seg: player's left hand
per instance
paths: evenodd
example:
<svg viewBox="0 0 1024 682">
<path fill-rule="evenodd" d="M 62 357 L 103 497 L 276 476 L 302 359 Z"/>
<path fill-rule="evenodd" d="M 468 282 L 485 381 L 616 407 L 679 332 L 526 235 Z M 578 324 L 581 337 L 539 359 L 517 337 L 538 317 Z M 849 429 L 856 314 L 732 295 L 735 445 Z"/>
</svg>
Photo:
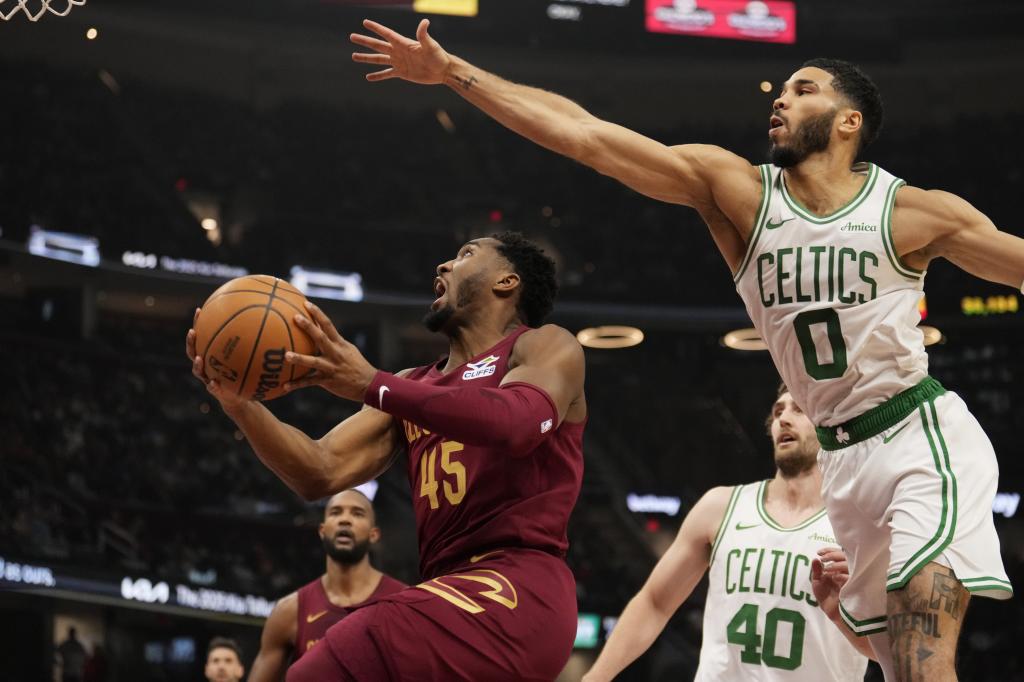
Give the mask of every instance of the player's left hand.
<svg viewBox="0 0 1024 682">
<path fill-rule="evenodd" d="M 827 547 L 818 551 L 818 557 L 812 560 L 811 571 L 811 583 L 814 596 L 820 607 L 830 619 L 834 620 L 839 617 L 839 594 L 842 587 L 849 579 L 849 569 L 845 553 L 839 547 Z"/>
<path fill-rule="evenodd" d="M 307 333 L 319 349 L 319 356 L 306 355 L 290 352 L 285 355 L 286 362 L 315 370 L 311 375 L 287 383 L 283 386 L 288 392 L 311 385 L 318 385 L 339 397 L 362 402 L 366 389 L 372 381 L 377 371 L 363 356 L 357 347 L 342 337 L 328 317 L 314 304 L 307 301 L 306 306 L 312 321 L 297 313 L 294 319 L 297 326 Z"/>
</svg>

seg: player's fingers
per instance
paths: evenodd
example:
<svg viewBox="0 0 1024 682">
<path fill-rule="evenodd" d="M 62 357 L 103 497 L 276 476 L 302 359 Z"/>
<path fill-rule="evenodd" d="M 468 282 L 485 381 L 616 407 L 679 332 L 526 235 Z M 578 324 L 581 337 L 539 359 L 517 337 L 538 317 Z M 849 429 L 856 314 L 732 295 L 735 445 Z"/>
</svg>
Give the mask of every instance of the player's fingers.
<svg viewBox="0 0 1024 682">
<path fill-rule="evenodd" d="M 196 355 L 195 350 L 195 329 L 189 329 L 186 335 L 186 341 L 185 346 L 186 354 L 190 360 L 194 359 Z"/>
<path fill-rule="evenodd" d="M 812 560 L 811 567 L 811 579 L 816 581 L 821 579 L 823 572 L 823 563 L 818 559 L 816 558 Z"/>
<path fill-rule="evenodd" d="M 390 79 L 395 77 L 394 68 L 389 68 L 384 70 L 370 73 L 366 75 L 366 80 L 373 82 Z"/>
<path fill-rule="evenodd" d="M 385 54 L 365 53 L 352 53 L 352 60 L 356 62 L 379 65 L 391 65 L 391 57 Z"/>
<path fill-rule="evenodd" d="M 368 19 L 363 21 L 364 27 L 380 36 L 392 44 L 399 43 L 399 44 L 413 42 L 395 31 L 383 25 Z"/>
<path fill-rule="evenodd" d="M 201 356 L 193 356 L 192 372 L 195 377 L 206 383 L 207 379 L 203 370 L 203 360 Z"/>
<path fill-rule="evenodd" d="M 842 549 L 835 547 L 827 547 L 819 550 L 817 554 L 819 559 L 823 561 L 833 561 L 846 560 L 846 556 Z"/>
<path fill-rule="evenodd" d="M 426 43 L 430 41 L 430 38 L 428 34 L 429 19 L 423 18 L 419 24 L 416 31 L 416 37 L 419 42 Z"/>
<path fill-rule="evenodd" d="M 391 44 L 386 41 L 356 33 L 350 34 L 350 41 L 355 44 L 387 54 L 391 54 L 393 49 Z"/>
<path fill-rule="evenodd" d="M 305 355 L 292 352 L 288 352 L 285 356 L 285 361 L 291 364 L 314 369 L 319 374 L 324 374 L 333 369 L 328 361 L 319 356 Z"/>
<path fill-rule="evenodd" d="M 335 342 L 343 341 L 341 336 L 328 316 L 317 306 L 310 301 L 306 301 L 305 305 L 307 310 L 313 318 L 317 325 L 321 328 L 328 338 Z"/>
<path fill-rule="evenodd" d="M 300 314 L 295 314 L 293 318 L 296 325 L 310 336 L 310 337 L 321 351 L 327 346 L 329 339 L 324 330 L 312 320 L 305 316 Z"/>
<path fill-rule="evenodd" d="M 848 574 L 838 574 L 831 577 L 832 581 L 840 588 L 846 584 L 850 579 Z"/>
</svg>

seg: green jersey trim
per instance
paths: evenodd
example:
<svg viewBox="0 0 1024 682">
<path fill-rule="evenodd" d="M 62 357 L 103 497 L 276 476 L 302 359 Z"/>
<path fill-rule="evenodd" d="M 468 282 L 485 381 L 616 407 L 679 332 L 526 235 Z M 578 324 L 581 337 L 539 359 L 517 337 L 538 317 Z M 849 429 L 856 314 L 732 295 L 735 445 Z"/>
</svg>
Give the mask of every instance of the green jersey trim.
<svg viewBox="0 0 1024 682">
<path fill-rule="evenodd" d="M 824 516 L 827 513 L 824 507 L 820 510 L 804 521 L 793 527 L 786 528 L 774 520 L 767 511 L 764 502 L 767 492 L 767 486 L 770 480 L 765 480 L 760 483 L 756 496 L 756 505 L 758 513 L 768 526 L 777 531 L 784 532 L 791 532 L 801 530 L 812 524 Z"/>
<path fill-rule="evenodd" d="M 878 166 L 868 163 L 868 175 L 860 190 L 851 200 L 831 214 L 821 217 L 817 216 L 801 205 L 798 200 L 791 196 L 787 189 L 784 174 L 780 174 L 781 179 L 780 183 L 781 193 L 787 205 L 797 214 L 809 222 L 820 225 L 832 222 L 850 213 L 869 196 L 876 182 L 878 175 Z"/>
<path fill-rule="evenodd" d="M 882 217 L 882 237 L 885 250 L 892 267 L 901 275 L 915 281 L 919 281 L 925 272 L 907 266 L 902 260 L 896 250 L 892 235 L 892 216 L 897 190 L 905 184 L 904 180 L 896 179 L 890 186 L 887 192 Z"/>
<path fill-rule="evenodd" d="M 726 532 L 728 524 L 737 503 L 743 485 L 738 485 L 733 488 L 731 496 L 721 523 L 713 541 L 709 561 L 709 567 L 713 564 L 714 558 L 721 540 Z"/>
<path fill-rule="evenodd" d="M 939 526 L 932 538 L 923 546 L 897 571 L 887 577 L 886 590 L 891 591 L 901 589 L 926 565 L 941 553 L 950 543 L 954 537 L 958 515 L 957 504 L 957 480 L 951 469 L 948 450 L 940 427 L 933 397 L 925 404 L 919 406 L 919 412 L 927 439 L 932 453 L 934 465 L 942 480 L 941 494 L 942 502 Z"/>
<path fill-rule="evenodd" d="M 762 223 L 767 213 L 773 186 L 772 177 L 767 165 L 760 165 L 759 169 L 761 176 L 763 195 L 754 221 L 750 239 L 743 259 L 734 277 L 734 282 L 738 283 L 750 261 L 763 227 Z"/>
<path fill-rule="evenodd" d="M 842 619 L 849 629 L 857 636 L 864 636 L 878 633 L 886 631 L 887 627 L 887 616 L 883 615 L 862 620 L 855 619 L 846 609 L 840 600 L 839 608 Z"/>
</svg>

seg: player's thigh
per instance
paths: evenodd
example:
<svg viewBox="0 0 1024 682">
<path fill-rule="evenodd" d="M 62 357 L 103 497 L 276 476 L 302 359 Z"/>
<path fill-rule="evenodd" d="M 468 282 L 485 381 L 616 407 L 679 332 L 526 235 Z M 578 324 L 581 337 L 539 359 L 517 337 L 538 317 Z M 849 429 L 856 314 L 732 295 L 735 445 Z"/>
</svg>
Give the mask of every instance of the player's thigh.
<svg viewBox="0 0 1024 682">
<path fill-rule="evenodd" d="M 970 596 L 950 568 L 933 562 L 926 565 L 901 588 L 888 592 L 887 601 L 888 631 L 895 672 L 899 682 L 926 680 L 930 682 L 945 682 L 956 679 L 955 662 L 957 644 Z"/>
</svg>

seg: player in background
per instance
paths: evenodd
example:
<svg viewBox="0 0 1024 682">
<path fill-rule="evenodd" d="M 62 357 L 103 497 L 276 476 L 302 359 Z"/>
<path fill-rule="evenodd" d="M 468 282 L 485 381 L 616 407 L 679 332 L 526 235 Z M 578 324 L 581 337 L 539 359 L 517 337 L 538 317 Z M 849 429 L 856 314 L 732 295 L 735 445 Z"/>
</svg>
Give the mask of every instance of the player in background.
<svg viewBox="0 0 1024 682">
<path fill-rule="evenodd" d="M 233 639 L 222 637 L 213 637 L 208 646 L 207 658 L 204 670 L 204 674 L 208 682 L 240 682 L 244 676 L 244 667 L 241 662 L 242 654 L 239 644 Z"/>
<path fill-rule="evenodd" d="M 264 405 L 235 396 L 204 376 L 193 329 L 186 336 L 186 349 L 195 373 L 246 436 L 259 458 L 296 492 L 311 500 L 380 476 L 402 451 L 416 518 L 422 583 L 360 608 L 337 624 L 287 672 L 288 682 L 459 680 L 554 680 L 571 654 L 577 626 L 575 581 L 565 562 L 568 520 L 579 494 L 583 468 L 582 438 L 586 417 L 583 350 L 573 334 L 557 326 L 541 324 L 552 308 L 557 287 L 553 261 L 523 236 L 512 232 L 466 242 L 454 258 L 436 267 L 435 297 L 424 323 L 449 339 L 449 355 L 441 361 L 394 375 L 374 368 L 313 303 L 307 304 L 312 322 L 297 314 L 295 322 L 315 340 L 320 356 L 286 354 L 286 361 L 317 370 L 314 375 L 288 384 L 288 391 L 316 384 L 344 399 L 363 402 L 366 407 L 317 440 L 275 418 Z"/>
<path fill-rule="evenodd" d="M 364 605 L 382 596 L 400 591 L 408 586 L 374 568 L 369 561 L 369 549 L 380 540 L 381 533 L 375 522 L 375 511 L 372 503 L 362 492 L 352 489 L 333 495 L 327 502 L 318 533 L 326 555 L 326 568 L 324 574 L 278 601 L 264 625 L 259 652 L 251 667 L 249 682 L 277 682 L 283 678 L 287 666 L 296 661 L 322 639 L 329 628 L 349 614 L 350 610 Z"/>
<path fill-rule="evenodd" d="M 910 186 L 871 163 L 855 163 L 882 128 L 883 106 L 877 87 L 856 65 L 836 59 L 810 59 L 788 78 L 773 103 L 768 132 L 770 164 L 757 166 L 718 146 L 691 144 L 671 147 L 598 118 L 563 96 L 506 81 L 446 52 L 427 32 L 429 21 L 422 20 L 413 41 L 371 20 L 363 25 L 379 37 L 352 34 L 352 41 L 375 52 L 353 54 L 353 60 L 382 67 L 366 77 L 372 81 L 400 78 L 421 84 L 444 84 L 502 124 L 538 144 L 583 163 L 652 198 L 697 209 L 732 272 L 737 290 L 787 386 L 818 428 L 825 504 L 835 533 L 849 560 L 850 578 L 841 593 L 840 613 L 850 630 L 869 639 L 887 680 L 954 681 L 957 644 L 970 595 L 1006 599 L 1013 593 L 1003 565 L 990 507 L 997 488 L 998 466 L 992 445 L 962 400 L 929 375 L 918 310 L 929 262 L 942 257 L 975 276 L 1018 289 L 1024 280 L 1024 240 L 998 230 L 986 216 L 955 194 Z M 707 105 L 707 98 L 696 95 L 685 106 Z"/>
<path fill-rule="evenodd" d="M 838 609 L 838 591 L 847 578 L 845 557 L 836 544 L 820 493 L 821 475 L 816 462 L 819 446 L 813 425 L 783 385 L 765 423 L 773 444 L 776 473 L 773 479 L 735 486 L 711 488 L 687 514 L 672 545 L 661 558 L 644 586 L 627 606 L 597 660 L 582 682 L 601 682 L 612 679 L 648 649 L 706 572 L 710 578 L 704 610 L 703 639 L 696 681 L 757 680 L 768 682 L 862 682 L 868 656 L 872 655 L 868 642 L 852 634 L 841 621 Z"/>
</svg>

